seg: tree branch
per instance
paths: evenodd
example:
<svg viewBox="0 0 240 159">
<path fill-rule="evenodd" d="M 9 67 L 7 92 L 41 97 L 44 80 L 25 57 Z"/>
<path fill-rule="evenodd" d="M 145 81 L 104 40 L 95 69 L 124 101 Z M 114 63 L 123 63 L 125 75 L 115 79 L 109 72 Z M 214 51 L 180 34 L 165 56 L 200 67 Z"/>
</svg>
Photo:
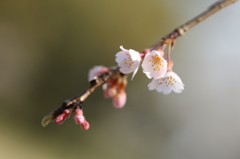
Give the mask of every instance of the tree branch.
<svg viewBox="0 0 240 159">
<path fill-rule="evenodd" d="M 116 68 L 110 68 L 110 71 L 106 73 L 101 74 L 101 75 L 96 77 L 94 80 L 90 81 L 90 87 L 82 93 L 72 98 L 68 99 L 63 102 L 62 106 L 53 111 L 49 114 L 44 117 L 42 121 L 42 125 L 45 126 L 50 122 L 55 119 L 66 110 L 66 109 L 71 111 L 70 113 L 78 108 L 82 109 L 82 104 L 87 98 L 93 92 L 100 86 L 107 82 L 115 76 L 121 74 L 118 67 L 114 67 Z M 182 35 L 190 29 L 201 22 L 215 13 L 220 10 L 237 1 L 238 0 L 223 0 L 215 3 L 208 8 L 208 9 L 189 21 L 178 27 L 170 33 L 165 36 L 159 40 L 156 44 L 149 48 L 149 50 L 154 50 L 164 45 L 165 44 L 169 44 L 173 47 L 175 39 Z M 70 116 L 66 114 L 66 118 Z M 145 49 L 144 51 L 141 53 L 144 53 Z"/>
</svg>

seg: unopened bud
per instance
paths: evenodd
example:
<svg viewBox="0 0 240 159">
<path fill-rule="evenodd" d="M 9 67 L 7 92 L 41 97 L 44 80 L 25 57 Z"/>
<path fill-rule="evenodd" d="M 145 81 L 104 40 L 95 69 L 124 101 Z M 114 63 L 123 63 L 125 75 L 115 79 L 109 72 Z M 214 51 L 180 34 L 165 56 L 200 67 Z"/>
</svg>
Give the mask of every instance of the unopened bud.
<svg viewBox="0 0 240 159">
<path fill-rule="evenodd" d="M 67 118 L 71 115 L 71 111 L 67 109 L 66 108 L 63 112 L 64 115 L 65 113 L 65 118 Z"/>
<path fill-rule="evenodd" d="M 75 115 L 74 118 L 75 123 L 77 124 L 81 124 L 85 121 L 85 117 L 82 115 Z"/>
<path fill-rule="evenodd" d="M 77 108 L 75 111 L 75 115 L 83 115 L 83 111 L 81 109 Z"/>
<path fill-rule="evenodd" d="M 117 94 L 117 95 L 113 97 L 113 106 L 116 108 L 121 108 L 125 105 L 126 101 L 127 96 L 126 98 L 126 93 L 127 92 L 123 91 Z"/>
<path fill-rule="evenodd" d="M 81 125 L 82 129 L 84 130 L 88 130 L 90 127 L 90 123 L 89 125 L 88 121 L 85 120 Z"/>
<path fill-rule="evenodd" d="M 109 87 L 111 88 L 106 88 L 108 89 L 104 90 L 104 97 L 107 98 L 111 98 L 117 94 L 117 92 L 116 87 Z"/>
<path fill-rule="evenodd" d="M 56 124 L 62 124 L 66 118 L 65 117 L 66 115 L 65 114 L 61 114 L 58 116 L 57 117 L 55 121 Z"/>
</svg>

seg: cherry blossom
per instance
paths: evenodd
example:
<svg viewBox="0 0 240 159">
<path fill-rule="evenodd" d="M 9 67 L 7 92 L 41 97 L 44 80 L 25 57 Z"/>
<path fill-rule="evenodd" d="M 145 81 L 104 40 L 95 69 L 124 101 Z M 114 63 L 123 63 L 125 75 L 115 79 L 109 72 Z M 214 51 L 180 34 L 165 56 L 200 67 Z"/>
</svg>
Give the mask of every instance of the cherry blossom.
<svg viewBox="0 0 240 159">
<path fill-rule="evenodd" d="M 181 80 L 179 76 L 176 73 L 172 72 L 167 72 L 162 78 L 158 79 L 153 79 L 151 83 L 148 84 L 149 91 L 150 90 L 152 90 L 156 89 L 156 91 L 160 93 L 163 92 L 163 94 L 169 94 L 172 90 L 177 93 L 181 93 L 184 89 L 184 85 Z"/>
<path fill-rule="evenodd" d="M 164 53 L 163 52 L 162 50 L 159 51 L 155 50 L 154 50 L 149 53 L 146 54 L 143 61 L 142 65 L 143 71 L 146 75 L 147 77 L 151 79 L 151 78 L 156 79 L 163 77 L 167 70 L 167 61 L 162 57 Z"/>
<path fill-rule="evenodd" d="M 93 68 L 89 70 L 88 81 L 90 81 L 94 79 L 95 77 L 100 75 L 109 71 L 109 68 L 102 66 L 94 66 Z"/>
<path fill-rule="evenodd" d="M 132 72 L 133 72 L 132 78 L 132 80 L 138 70 L 139 66 L 140 66 L 141 58 L 140 53 L 136 51 L 131 49 L 127 50 L 122 47 L 124 46 L 120 46 L 121 51 L 116 54 L 116 58 L 115 60 L 118 64 L 119 68 L 120 66 L 120 71 L 124 74 L 128 74 Z"/>
</svg>

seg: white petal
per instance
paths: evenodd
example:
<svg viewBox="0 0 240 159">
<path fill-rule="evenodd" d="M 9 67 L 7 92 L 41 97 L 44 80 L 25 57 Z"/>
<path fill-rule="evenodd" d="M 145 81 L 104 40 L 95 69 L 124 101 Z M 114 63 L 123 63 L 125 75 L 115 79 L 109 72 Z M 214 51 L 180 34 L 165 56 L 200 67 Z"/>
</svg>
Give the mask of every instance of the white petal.
<svg viewBox="0 0 240 159">
<path fill-rule="evenodd" d="M 121 51 L 117 53 L 116 56 L 116 60 L 114 60 L 118 63 L 122 62 L 125 58 L 128 58 L 126 54 L 128 52 L 125 51 Z"/>
<path fill-rule="evenodd" d="M 178 84 L 176 83 L 173 85 L 169 85 L 169 86 L 173 91 L 177 93 L 181 93 L 182 91 L 178 86 Z"/>
<path fill-rule="evenodd" d="M 157 80 L 153 79 L 148 85 L 148 89 L 151 90 L 153 90 L 157 88 L 158 86 L 159 80 Z"/>
<path fill-rule="evenodd" d="M 167 87 L 163 84 L 159 85 L 158 84 L 158 88 L 157 86 L 156 91 L 160 93 L 164 91 L 166 88 Z"/>
<path fill-rule="evenodd" d="M 131 59 L 134 61 L 139 61 L 140 63 L 141 59 L 140 55 L 137 51 L 130 49 L 129 52 L 130 56 L 131 54 Z"/>
<path fill-rule="evenodd" d="M 120 68 L 120 72 L 122 72 L 124 74 L 128 74 L 134 71 L 136 69 L 132 68 L 130 69 L 127 67 L 122 67 Z"/>
<path fill-rule="evenodd" d="M 163 92 L 163 94 L 167 95 L 168 94 L 172 91 L 168 86 L 168 89 L 164 89 Z"/>
<path fill-rule="evenodd" d="M 120 49 L 124 51 L 128 51 L 122 47 L 124 46 L 120 46 Z"/>
<path fill-rule="evenodd" d="M 138 66 L 134 71 L 132 75 L 132 77 L 131 79 L 132 81 L 139 68 Z"/>
</svg>

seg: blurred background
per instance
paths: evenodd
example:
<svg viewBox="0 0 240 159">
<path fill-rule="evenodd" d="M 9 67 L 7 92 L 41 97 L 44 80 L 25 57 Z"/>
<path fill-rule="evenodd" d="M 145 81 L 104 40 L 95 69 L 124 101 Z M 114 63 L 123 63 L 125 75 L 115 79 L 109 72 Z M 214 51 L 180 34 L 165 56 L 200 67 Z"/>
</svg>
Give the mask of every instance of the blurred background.
<svg viewBox="0 0 240 159">
<path fill-rule="evenodd" d="M 127 91 L 128 97 L 126 106 L 120 110 L 112 108 L 112 100 L 103 99 L 101 88 L 93 93 L 84 103 L 84 112 L 91 126 L 90 131 L 83 131 L 70 117 L 62 126 L 51 123 L 44 129 L 40 124 L 43 116 L 61 105 L 63 101 L 80 93 L 88 87 L 87 77 L 89 69 L 96 65 L 115 66 L 115 55 L 119 50 L 121 44 L 127 49 L 134 49 L 140 51 L 150 46 L 163 36 L 209 7 L 216 0 L 184 0 L 180 2 L 176 0 L 123 0 L 119 1 L 101 0 L 47 0 L 0 0 L 0 7 L 0 111 L 0 122 L 1 126 L 0 139 L 0 159 L 64 159 L 68 158 L 105 159 L 157 159 L 240 159 L 240 152 L 240 87 L 239 83 L 240 79 L 240 53 L 239 49 L 240 25 L 239 17 L 240 13 L 240 2 L 227 7 L 195 27 L 178 40 L 172 55 L 174 62 L 174 71 L 178 73 L 185 85 L 184 93 L 178 94 L 172 93 L 168 96 L 147 89 L 147 84 L 151 81 L 139 70 L 133 81 L 129 80 Z"/>
</svg>

